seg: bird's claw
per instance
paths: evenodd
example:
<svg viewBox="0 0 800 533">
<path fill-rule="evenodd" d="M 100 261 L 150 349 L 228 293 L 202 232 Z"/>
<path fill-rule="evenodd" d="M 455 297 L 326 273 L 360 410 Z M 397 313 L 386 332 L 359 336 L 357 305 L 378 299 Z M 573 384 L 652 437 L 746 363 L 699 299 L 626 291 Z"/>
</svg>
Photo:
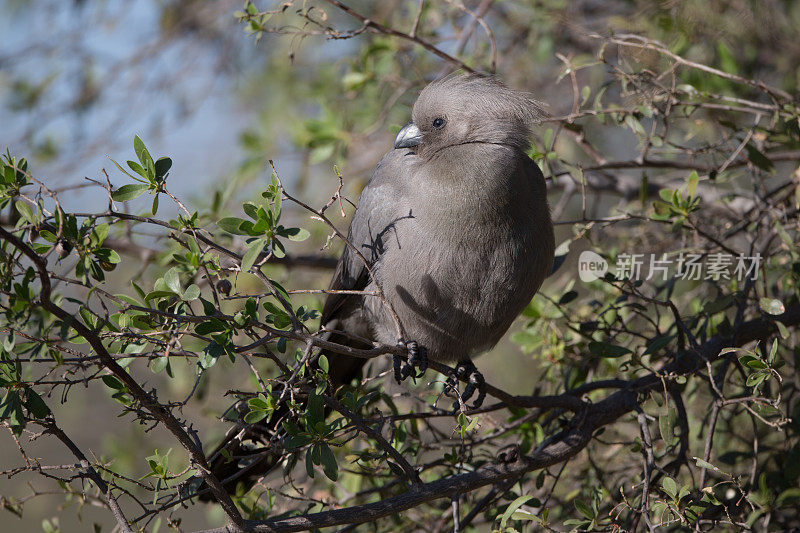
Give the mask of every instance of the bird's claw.
<svg viewBox="0 0 800 533">
<path fill-rule="evenodd" d="M 457 412 L 461 405 L 466 403 L 474 394 L 477 389 L 478 395 L 470 409 L 478 409 L 482 404 L 486 395 L 486 386 L 484 377 L 470 360 L 466 360 L 458 363 L 453 374 L 448 379 L 446 383 L 451 387 L 451 390 L 457 391 L 458 381 L 463 379 L 467 384 L 454 406 L 453 413 Z"/>
<path fill-rule="evenodd" d="M 393 362 L 394 378 L 399 384 L 410 376 L 414 379 L 421 378 L 426 370 L 428 365 L 427 349 L 414 341 L 409 341 L 405 343 L 408 354 L 408 361 L 403 361 L 398 355 L 394 355 Z M 414 373 L 415 367 L 420 372 Z"/>
</svg>

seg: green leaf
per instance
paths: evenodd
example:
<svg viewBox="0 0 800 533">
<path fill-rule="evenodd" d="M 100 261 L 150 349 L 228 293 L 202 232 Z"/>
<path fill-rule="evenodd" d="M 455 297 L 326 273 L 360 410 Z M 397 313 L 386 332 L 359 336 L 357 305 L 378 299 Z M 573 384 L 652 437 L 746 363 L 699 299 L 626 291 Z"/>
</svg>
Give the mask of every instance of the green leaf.
<svg viewBox="0 0 800 533">
<path fill-rule="evenodd" d="M 31 209 L 27 202 L 23 200 L 17 200 L 15 203 L 15 207 L 25 221 L 31 224 L 36 224 L 37 222 L 36 218 L 33 214 Z"/>
<path fill-rule="evenodd" d="M 145 302 L 146 298 L 146 296 L 144 292 L 140 286 L 134 281 L 132 279 L 131 284 L 134 289 L 141 299 L 142 302 Z M 136 304 L 134 303 L 134 305 L 138 305 Z"/>
<path fill-rule="evenodd" d="M 8 352 L 13 352 L 15 347 L 15 336 L 13 332 L 3 338 L 2 347 Z"/>
<path fill-rule="evenodd" d="M 613 345 L 608 343 L 593 341 L 591 341 L 588 346 L 591 353 L 599 357 L 606 358 L 618 358 L 631 353 L 631 350 L 625 347 Z"/>
<path fill-rule="evenodd" d="M 716 467 L 715 467 L 710 463 L 702 459 L 698 458 L 695 457 L 695 460 L 698 467 L 712 470 L 716 470 Z"/>
<path fill-rule="evenodd" d="M 258 239 L 248 245 L 247 251 L 244 255 L 241 262 L 241 268 L 243 272 L 248 272 L 255 262 L 263 250 L 266 243 L 266 239 Z"/>
<path fill-rule="evenodd" d="M 781 301 L 777 299 L 773 299 L 764 297 L 759 299 L 759 306 L 761 310 L 768 314 L 773 315 L 782 315 L 785 311 L 785 306 Z"/>
<path fill-rule="evenodd" d="M 39 230 L 39 234 L 42 238 L 51 243 L 56 243 L 57 239 L 56 235 L 49 231 L 44 229 Z"/>
<path fill-rule="evenodd" d="M 257 303 L 255 299 L 249 296 L 245 303 L 245 310 L 246 314 L 256 317 L 257 315 Z"/>
<path fill-rule="evenodd" d="M 171 159 L 167 157 L 161 157 L 154 163 L 155 175 L 157 181 L 161 181 L 165 178 L 167 173 L 170 169 L 173 163 Z"/>
<path fill-rule="evenodd" d="M 269 404 L 264 397 L 259 396 L 248 400 L 248 404 L 251 410 L 265 410 L 269 408 Z"/>
<path fill-rule="evenodd" d="M 304 446 L 310 443 L 312 439 L 306 435 L 295 435 L 287 439 L 285 443 L 285 447 L 289 450 L 293 450 Z"/>
<path fill-rule="evenodd" d="M 116 201 L 128 201 L 137 198 L 150 188 L 150 185 L 141 183 L 135 184 L 127 184 L 112 192 L 112 198 Z"/>
<path fill-rule="evenodd" d="M 90 311 L 85 307 L 81 306 L 79 309 L 79 313 L 85 324 L 90 328 L 94 328 L 95 326 L 94 321 L 94 317 Z"/>
<path fill-rule="evenodd" d="M 316 164 L 324 162 L 334 155 L 336 146 L 335 142 L 327 142 L 314 147 L 310 152 L 309 159 L 311 164 Z"/>
<path fill-rule="evenodd" d="M 752 374 L 747 377 L 746 382 L 747 387 L 754 387 L 758 385 L 764 381 L 769 375 L 768 373 L 759 371 Z"/>
<path fill-rule="evenodd" d="M 52 245 L 33 242 L 35 243 L 30 243 L 30 245 L 34 250 L 37 254 L 43 254 L 50 250 L 52 247 Z"/>
<path fill-rule="evenodd" d="M 245 213 L 253 219 L 256 220 L 259 218 L 258 215 L 259 207 L 255 204 L 251 202 L 245 202 L 242 206 Z"/>
<path fill-rule="evenodd" d="M 217 319 L 211 319 L 196 326 L 195 331 L 198 335 L 205 335 L 210 333 L 217 332 L 225 331 L 226 327 L 224 323 Z"/>
<path fill-rule="evenodd" d="M 129 168 L 142 177 L 144 178 L 148 177 L 145 170 L 140 164 L 130 160 L 126 162 L 129 167 Z"/>
<path fill-rule="evenodd" d="M 256 423 L 262 420 L 267 416 L 268 412 L 265 410 L 253 410 L 244 415 L 244 422 L 250 424 Z"/>
<path fill-rule="evenodd" d="M 92 237 L 94 240 L 94 245 L 99 247 L 103 243 L 107 236 L 109 232 L 110 227 L 108 223 L 103 223 L 95 226 L 92 230 Z"/>
<path fill-rule="evenodd" d="M 285 249 L 282 243 L 276 239 L 273 242 L 272 251 L 273 255 L 277 258 L 283 258 L 286 254 Z"/>
<path fill-rule="evenodd" d="M 572 240 L 568 239 L 560 244 L 556 249 L 554 253 L 554 262 L 553 267 L 550 274 L 555 273 L 563 265 L 566 260 Z"/>
<path fill-rule="evenodd" d="M 315 424 L 319 422 L 323 422 L 325 417 L 324 408 L 324 403 L 321 397 L 313 394 L 308 400 L 308 403 L 306 417 L 311 424 Z"/>
<path fill-rule="evenodd" d="M 777 353 L 778 347 L 778 340 L 774 339 L 769 352 L 768 356 L 768 360 L 771 365 L 774 361 Z"/>
<path fill-rule="evenodd" d="M 275 314 L 287 314 L 284 310 L 271 301 L 265 301 L 262 305 L 264 309 L 270 313 Z"/>
<path fill-rule="evenodd" d="M 182 294 L 180 279 L 179 278 L 178 272 L 176 267 L 172 267 L 164 276 L 164 281 L 169 289 L 176 294 Z"/>
<path fill-rule="evenodd" d="M 581 101 L 580 106 L 584 105 L 588 100 L 591 94 L 591 90 L 590 86 L 587 85 L 582 87 L 581 92 Z"/>
<path fill-rule="evenodd" d="M 291 320 L 288 314 L 276 314 L 272 316 L 273 323 L 276 328 L 281 329 L 285 328 L 291 324 Z"/>
<path fill-rule="evenodd" d="M 154 290 L 146 295 L 146 301 L 150 301 L 156 299 L 161 299 L 171 297 L 175 295 L 175 293 L 171 291 L 161 290 Z"/>
<path fill-rule="evenodd" d="M 28 410 L 35 418 L 40 419 L 45 418 L 50 412 L 50 410 L 46 404 L 39 395 L 32 388 L 26 388 L 26 400 L 25 404 Z"/>
<path fill-rule="evenodd" d="M 157 374 L 163 371 L 168 366 L 169 362 L 169 357 L 165 356 L 154 359 L 150 366 L 152 372 Z"/>
<path fill-rule="evenodd" d="M 18 436 L 21 432 L 25 425 L 24 413 L 22 411 L 22 405 L 18 393 L 10 389 L 7 389 L 4 397 L 0 404 L 0 420 L 7 419 L 12 428 L 13 432 Z"/>
<path fill-rule="evenodd" d="M 687 179 L 687 191 L 689 198 L 694 197 L 699 179 L 699 177 L 696 171 L 692 171 L 692 172 Z"/>
<path fill-rule="evenodd" d="M 338 467 L 335 456 L 329 446 L 322 442 L 319 447 L 320 448 L 321 462 L 323 467 L 323 471 L 330 480 L 335 481 L 338 479 Z"/>
<path fill-rule="evenodd" d="M 588 519 L 593 520 L 595 517 L 595 513 L 587 503 L 580 499 L 576 498 L 573 502 L 574 507 L 582 514 Z"/>
<path fill-rule="evenodd" d="M 306 451 L 305 460 L 305 465 L 307 474 L 310 478 L 314 478 L 313 454 L 314 446 Z"/>
<path fill-rule="evenodd" d="M 797 246 L 797 244 L 793 238 L 780 223 L 779 221 L 775 221 L 775 229 L 781 239 L 786 246 L 790 250 L 794 250 Z M 800 187 L 797 188 L 800 190 Z"/>
<path fill-rule="evenodd" d="M 523 505 L 528 501 L 534 497 L 530 495 L 524 495 L 519 497 L 512 501 L 506 509 L 501 518 L 500 527 L 501 530 L 504 530 L 508 521 L 515 512 Z"/>
<path fill-rule="evenodd" d="M 758 370 L 762 370 L 768 368 L 768 365 L 763 361 L 757 357 L 751 354 L 746 354 L 739 357 L 739 360 L 742 365 L 750 368 Z"/>
<path fill-rule="evenodd" d="M 674 411 L 669 411 L 665 414 L 659 416 L 659 428 L 662 439 L 668 444 L 672 442 L 674 435 Z"/>
<path fill-rule="evenodd" d="M 290 296 L 285 288 L 280 284 L 276 281 L 271 279 L 269 281 L 273 288 L 277 290 L 283 297 L 286 301 L 290 303 L 292 301 L 291 300 Z"/>
<path fill-rule="evenodd" d="M 662 348 L 668 345 L 670 341 L 674 338 L 674 335 L 667 336 L 663 336 L 657 337 L 651 341 L 648 345 L 646 349 L 642 354 L 645 355 L 658 352 Z"/>
<path fill-rule="evenodd" d="M 678 489 L 677 484 L 672 478 L 665 476 L 662 481 L 662 488 L 671 498 L 675 499 L 678 493 Z"/>
<path fill-rule="evenodd" d="M 672 204 L 673 196 L 674 191 L 670 189 L 660 189 L 659 191 L 659 195 L 661 199 L 665 202 L 669 204 Z"/>
<path fill-rule="evenodd" d="M 145 145 L 139 136 L 135 134 L 134 141 L 134 150 L 136 154 L 140 161 L 144 161 L 144 155 L 147 151 Z"/>
<path fill-rule="evenodd" d="M 121 262 L 121 259 L 117 252 L 111 249 L 107 248 L 99 248 L 94 251 L 94 256 L 103 261 L 114 264 L 117 264 Z"/>
<path fill-rule="evenodd" d="M 217 226 L 223 230 L 229 233 L 240 235 L 249 235 L 249 232 L 242 229 L 242 225 L 247 221 L 236 217 L 227 217 L 221 219 L 217 222 Z"/>
<path fill-rule="evenodd" d="M 120 380 L 114 376 L 110 375 L 102 375 L 102 381 L 109 387 L 116 390 L 125 390 L 126 388 L 124 384 Z"/>
<path fill-rule="evenodd" d="M 362 72 L 352 71 L 345 74 L 342 79 L 343 88 L 348 91 L 356 89 L 363 85 L 369 78 L 369 74 Z"/>
<path fill-rule="evenodd" d="M 302 228 L 288 228 L 280 232 L 293 241 L 300 242 L 305 240 L 310 237 L 310 232 Z"/>
<path fill-rule="evenodd" d="M 516 520 L 523 521 L 521 520 L 533 521 L 535 520 L 540 521 L 542 520 L 534 514 L 527 511 L 521 510 L 523 511 L 516 511 L 511 517 L 512 520 Z"/>
<path fill-rule="evenodd" d="M 139 182 L 144 182 L 144 180 L 137 177 L 131 174 L 124 169 L 118 162 L 113 159 L 112 160 L 109 156 L 109 159 L 113 162 L 120 172 L 121 172 L 132 179 Z"/>
<path fill-rule="evenodd" d="M 265 234 L 270 225 L 268 220 L 261 218 L 255 223 L 252 227 L 248 228 L 248 232 L 252 235 L 260 235 Z M 241 228 L 244 229 L 244 224 Z"/>
<path fill-rule="evenodd" d="M 222 346 L 221 346 L 215 342 L 211 342 L 198 356 L 198 361 L 201 367 L 205 369 L 211 368 L 216 362 L 219 357 L 223 352 Z"/>
<path fill-rule="evenodd" d="M 200 288 L 195 284 L 191 284 L 185 291 L 182 298 L 185 301 L 192 301 L 198 298 L 200 294 Z"/>
</svg>

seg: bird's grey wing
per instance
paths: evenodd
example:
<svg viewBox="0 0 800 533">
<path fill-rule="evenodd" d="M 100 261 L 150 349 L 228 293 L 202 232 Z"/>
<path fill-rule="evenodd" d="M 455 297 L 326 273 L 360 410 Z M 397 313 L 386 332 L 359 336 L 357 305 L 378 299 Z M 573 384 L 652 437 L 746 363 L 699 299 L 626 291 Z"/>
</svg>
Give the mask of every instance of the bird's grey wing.
<svg viewBox="0 0 800 533">
<path fill-rule="evenodd" d="M 395 238 L 394 229 L 398 221 L 411 215 L 404 200 L 404 191 L 408 185 L 409 167 L 409 160 L 405 150 L 394 150 L 387 153 L 378 164 L 371 178 L 362 192 L 348 231 L 348 240 L 362 257 L 346 244 L 330 285 L 330 289 L 364 290 L 370 282 L 369 275 L 364 259 L 371 267 L 379 261 L 390 239 Z M 347 299 L 346 295 L 329 294 L 323 308 L 323 320 L 332 318 L 335 313 Z"/>
<path fill-rule="evenodd" d="M 341 282 L 344 289 L 353 289 L 359 286 L 366 286 L 368 275 L 364 260 L 371 266 L 378 262 L 390 239 L 394 238 L 395 225 L 409 213 L 405 212 L 406 203 L 404 191 L 409 184 L 409 157 L 404 150 L 393 150 L 385 155 L 374 171 L 373 175 L 362 193 L 348 233 L 348 240 L 363 257 L 359 256 L 350 246 L 346 246 L 342 256 Z"/>
</svg>

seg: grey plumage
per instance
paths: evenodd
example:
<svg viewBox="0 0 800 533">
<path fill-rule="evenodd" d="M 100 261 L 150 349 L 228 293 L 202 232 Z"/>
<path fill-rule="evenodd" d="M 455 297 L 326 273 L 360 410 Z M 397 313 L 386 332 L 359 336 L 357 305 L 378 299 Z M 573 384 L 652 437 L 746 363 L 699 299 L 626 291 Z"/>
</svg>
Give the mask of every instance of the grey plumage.
<svg viewBox="0 0 800 533">
<path fill-rule="evenodd" d="M 350 226 L 349 239 L 371 263 L 376 278 L 399 317 L 407 338 L 427 347 L 430 359 L 444 362 L 466 360 L 494 346 L 535 293 L 553 265 L 554 238 L 542 172 L 525 153 L 530 143 L 531 125 L 543 114 L 539 105 L 529 94 L 511 90 L 494 79 L 475 76 L 451 76 L 430 84 L 421 92 L 412 112 L 413 122 L 398 135 L 397 148 L 384 156 L 362 193 Z M 324 305 L 323 324 L 389 345 L 398 341 L 395 325 L 378 297 L 330 295 Z M 330 287 L 336 288 L 376 290 L 361 259 L 346 247 Z"/>
<path fill-rule="evenodd" d="M 543 175 L 525 153 L 530 141 L 530 127 L 542 113 L 538 104 L 526 93 L 512 91 L 493 79 L 455 76 L 432 83 L 421 92 L 412 112 L 413 121 L 397 135 L 396 148 L 383 157 L 361 196 L 349 229 L 349 239 L 369 262 L 377 280 L 405 329 L 405 339 L 427 349 L 428 358 L 439 361 L 459 361 L 457 376 L 468 381 L 461 398 L 465 401 L 476 389 L 480 391 L 476 404 L 482 402 L 482 377 L 468 360 L 493 346 L 532 297 L 553 265 L 554 239 Z M 263 443 L 281 432 L 281 422 L 291 415 L 285 403 L 277 407 L 271 418 L 227 438 L 213 452 L 212 471 L 221 479 L 234 479 L 225 485 L 231 492 L 238 481 L 250 486 L 256 478 L 269 472 L 283 457 L 279 448 L 253 447 L 249 443 Z M 378 298 L 364 295 L 330 294 L 323 307 L 322 324 L 351 335 L 333 334 L 329 340 L 347 345 L 360 346 L 352 335 L 392 345 L 399 341 L 393 321 Z M 347 247 L 342 255 L 330 285 L 332 289 L 376 289 L 361 259 Z M 334 385 L 346 384 L 359 375 L 366 360 L 328 352 L 329 375 Z M 408 375 L 396 367 L 400 380 Z"/>
</svg>

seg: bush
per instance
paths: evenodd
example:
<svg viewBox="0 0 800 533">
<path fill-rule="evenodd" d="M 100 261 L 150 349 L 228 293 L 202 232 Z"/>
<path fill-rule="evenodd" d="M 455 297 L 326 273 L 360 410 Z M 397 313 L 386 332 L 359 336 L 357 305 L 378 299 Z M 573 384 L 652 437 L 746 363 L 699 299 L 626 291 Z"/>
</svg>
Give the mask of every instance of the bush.
<svg viewBox="0 0 800 533">
<path fill-rule="evenodd" d="M 343 238 L 329 212 L 345 214 L 347 182 L 336 167 L 319 207 L 287 189 L 273 164 L 265 190 L 233 211 L 219 192 L 207 207 L 189 207 L 168 190 L 170 158 L 155 158 L 137 135 L 134 158 L 92 185 L 105 191 L 106 209 L 80 213 L 62 207 L 60 192 L 38 177 L 23 159 L 7 153 L 0 167 L 2 327 L 6 334 L 0 353 L 0 418 L 12 435 L 25 465 L 4 471 L 8 475 L 34 474 L 56 482 L 66 496 L 101 505 L 113 514 L 121 531 L 155 526 L 158 519 L 175 528 L 199 496 L 216 498 L 233 528 L 288 531 L 370 522 L 374 530 L 491 528 L 505 532 L 529 526 L 551 530 L 756 529 L 799 527 L 800 409 L 798 386 L 800 298 L 800 104 L 777 57 L 766 68 L 744 51 L 682 38 L 666 45 L 651 36 L 702 36 L 704 28 L 664 27 L 665 19 L 679 25 L 685 13 L 659 13 L 647 35 L 580 32 L 572 53 L 557 53 L 560 69 L 542 83 L 568 91 L 566 108 L 543 121 L 530 155 L 545 171 L 561 240 L 555 272 L 524 312 L 510 338 L 540 369 L 539 376 L 520 375 L 521 396 L 491 385 L 484 408 L 452 413 L 440 400 L 453 391 L 430 370 L 422 382 L 397 389 L 377 373 L 399 349 L 383 345 L 354 354 L 375 360 L 363 382 L 334 389 L 317 324 L 320 289 L 301 289 L 307 267 L 326 270 L 336 263 L 329 252 L 309 256 L 307 243 L 325 247 Z M 528 55 L 550 52 L 531 32 L 543 32 L 559 50 L 557 16 L 533 26 L 536 10 L 526 5 L 480 3 L 477 12 L 448 3 L 442 11 L 414 1 L 401 10 L 351 7 L 332 1 L 265 12 L 248 0 L 237 16 L 256 39 L 274 32 L 352 40 L 345 69 L 321 66 L 310 83 L 331 99 L 320 115 L 297 125 L 294 138 L 315 162 L 346 164 L 360 155 L 358 132 L 373 124 L 402 123 L 403 111 L 393 104 L 424 82 L 408 66 L 430 78 L 442 69 L 499 70 L 511 85 L 536 76 Z M 133 461 L 94 456 L 79 446 L 72 427 L 59 421 L 86 388 L 105 390 L 119 414 L 148 444 L 133 451 Z M 280 430 L 257 437 L 253 452 L 283 470 L 252 487 L 216 476 L 210 464 L 242 461 L 224 447 L 209 455 L 214 433 L 236 437 L 266 426 Z M 61 443 L 74 457 L 71 464 L 50 464 L 27 453 L 28 440 L 44 435 Z M 2 497 L 5 509 L 20 515 L 28 498 Z M 352 348 L 325 344 L 326 349 L 354 355 Z M 450 32 L 460 37 L 455 48 L 444 41 Z M 487 355 L 486 366 L 503 364 Z"/>
</svg>

